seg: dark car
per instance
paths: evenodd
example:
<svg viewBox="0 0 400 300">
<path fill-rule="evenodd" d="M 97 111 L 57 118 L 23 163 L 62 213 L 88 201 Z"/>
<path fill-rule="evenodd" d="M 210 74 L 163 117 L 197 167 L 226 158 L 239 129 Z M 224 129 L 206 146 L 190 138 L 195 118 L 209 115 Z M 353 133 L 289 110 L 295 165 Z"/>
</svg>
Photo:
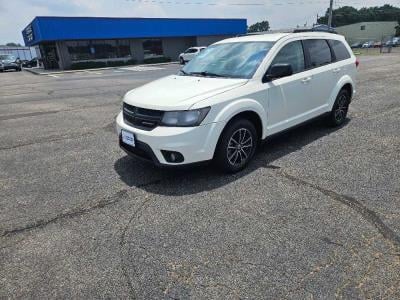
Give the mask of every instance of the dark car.
<svg viewBox="0 0 400 300">
<path fill-rule="evenodd" d="M 12 55 L 7 54 L 5 55 L 0 55 L 0 72 L 2 72 L 6 70 L 11 70 L 20 71 L 22 70 L 21 66 L 21 62 L 20 59 Z"/>
<path fill-rule="evenodd" d="M 351 48 L 354 49 L 361 48 L 363 44 L 364 43 L 357 42 L 359 43 L 355 43 L 351 45 Z"/>
<path fill-rule="evenodd" d="M 33 58 L 33 59 L 22 62 L 22 67 L 26 68 L 30 68 L 35 67 L 37 66 L 38 62 L 37 58 Z"/>
</svg>

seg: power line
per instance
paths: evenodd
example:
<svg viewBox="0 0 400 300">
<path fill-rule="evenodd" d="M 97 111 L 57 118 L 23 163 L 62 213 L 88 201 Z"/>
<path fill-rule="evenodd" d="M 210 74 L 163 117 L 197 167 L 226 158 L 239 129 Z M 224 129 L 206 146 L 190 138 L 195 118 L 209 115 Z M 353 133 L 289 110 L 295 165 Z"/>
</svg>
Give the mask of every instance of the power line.
<svg viewBox="0 0 400 300">
<path fill-rule="evenodd" d="M 311 0 L 301 1 L 295 2 L 297 1 L 292 1 L 282 2 L 284 1 L 276 2 L 268 2 L 270 3 L 262 2 L 247 3 L 241 2 L 222 3 L 212 2 L 201 2 L 179 1 L 157 0 L 125 0 L 128 2 L 132 2 L 140 4 L 140 3 L 145 4 L 151 4 L 174 5 L 180 5 L 203 6 L 254 6 L 252 7 L 259 6 L 274 6 L 297 5 L 302 5 L 323 4 L 327 4 L 326 0 Z"/>
<path fill-rule="evenodd" d="M 129 2 L 148 4 L 176 5 L 190 5 L 197 6 L 195 5 L 214 6 L 272 6 L 298 5 L 317 4 L 324 4 L 328 5 L 328 0 L 306 0 L 294 1 L 290 0 L 286 1 L 278 1 L 274 0 L 272 1 L 268 1 L 250 2 L 252 3 L 244 2 L 235 2 L 225 3 L 211 2 L 193 1 L 181 0 L 183 1 L 175 0 L 176 1 L 170 0 L 125 0 Z M 356 5 L 364 5 L 369 2 L 373 2 L 376 3 L 376 0 L 366 0 L 355 2 L 352 0 L 335 0 L 335 7 L 341 4 Z M 399 2 L 400 5 L 400 0 L 392 0 L 389 2 Z M 381 1 L 384 2 L 384 0 Z"/>
</svg>

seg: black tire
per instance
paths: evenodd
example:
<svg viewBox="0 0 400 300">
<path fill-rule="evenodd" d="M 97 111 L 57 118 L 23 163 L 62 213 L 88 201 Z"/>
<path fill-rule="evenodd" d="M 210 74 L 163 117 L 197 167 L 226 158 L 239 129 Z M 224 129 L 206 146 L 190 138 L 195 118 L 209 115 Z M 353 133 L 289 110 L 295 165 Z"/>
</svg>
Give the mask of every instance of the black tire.
<svg viewBox="0 0 400 300">
<path fill-rule="evenodd" d="M 342 89 L 339 93 L 336 99 L 332 109 L 328 116 L 327 117 L 326 121 L 328 126 L 335 127 L 343 125 L 343 124 L 346 120 L 349 106 L 351 98 L 350 99 L 350 94 L 347 89 Z"/>
<path fill-rule="evenodd" d="M 224 130 L 221 135 L 215 151 L 214 162 L 218 168 L 227 173 L 235 173 L 244 169 L 252 159 L 256 150 L 258 143 L 258 137 L 257 132 L 253 123 L 246 119 L 235 119 L 229 123 Z"/>
<path fill-rule="evenodd" d="M 185 65 L 185 62 L 183 58 L 181 56 L 180 61 L 181 66 L 182 65 Z"/>
</svg>

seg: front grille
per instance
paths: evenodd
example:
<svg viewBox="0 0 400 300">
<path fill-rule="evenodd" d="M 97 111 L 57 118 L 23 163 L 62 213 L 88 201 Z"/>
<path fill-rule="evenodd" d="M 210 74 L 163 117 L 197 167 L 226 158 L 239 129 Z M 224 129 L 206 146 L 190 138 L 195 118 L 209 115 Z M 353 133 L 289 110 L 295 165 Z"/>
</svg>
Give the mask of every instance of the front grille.
<svg viewBox="0 0 400 300">
<path fill-rule="evenodd" d="M 149 131 L 155 129 L 160 124 L 163 117 L 164 112 L 162 111 L 146 109 L 133 106 L 129 105 L 130 104 L 123 103 L 123 114 L 124 122 L 129 125 L 136 128 Z"/>
</svg>

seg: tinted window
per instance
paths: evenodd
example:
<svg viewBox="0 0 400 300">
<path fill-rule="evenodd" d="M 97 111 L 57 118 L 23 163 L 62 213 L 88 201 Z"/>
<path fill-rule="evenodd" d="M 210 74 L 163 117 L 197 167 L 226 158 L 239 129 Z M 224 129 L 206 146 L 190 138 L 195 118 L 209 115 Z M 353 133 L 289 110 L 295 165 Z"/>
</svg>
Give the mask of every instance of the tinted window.
<svg viewBox="0 0 400 300">
<path fill-rule="evenodd" d="M 332 60 L 331 53 L 328 43 L 324 40 L 305 40 L 304 42 L 306 47 L 308 50 L 310 57 L 310 63 L 311 67 L 317 67 L 331 63 Z"/>
<path fill-rule="evenodd" d="M 198 50 L 195 48 L 191 48 L 189 49 L 184 53 L 196 53 Z"/>
<path fill-rule="evenodd" d="M 144 58 L 145 59 L 160 57 L 164 56 L 163 55 L 163 51 L 162 40 L 152 39 L 150 40 L 146 40 L 143 42 Z"/>
<path fill-rule="evenodd" d="M 282 63 L 291 65 L 293 70 L 293 73 L 298 73 L 304 71 L 305 67 L 304 53 L 303 51 L 302 44 L 300 41 L 296 41 L 288 44 L 283 47 L 276 56 L 271 64 L 271 66 L 275 64 L 282 64 Z"/>
<path fill-rule="evenodd" d="M 343 43 L 337 40 L 330 40 L 329 42 L 332 48 L 336 58 L 336 61 L 344 60 L 349 58 L 351 57 L 350 54 L 347 49 Z"/>
</svg>

